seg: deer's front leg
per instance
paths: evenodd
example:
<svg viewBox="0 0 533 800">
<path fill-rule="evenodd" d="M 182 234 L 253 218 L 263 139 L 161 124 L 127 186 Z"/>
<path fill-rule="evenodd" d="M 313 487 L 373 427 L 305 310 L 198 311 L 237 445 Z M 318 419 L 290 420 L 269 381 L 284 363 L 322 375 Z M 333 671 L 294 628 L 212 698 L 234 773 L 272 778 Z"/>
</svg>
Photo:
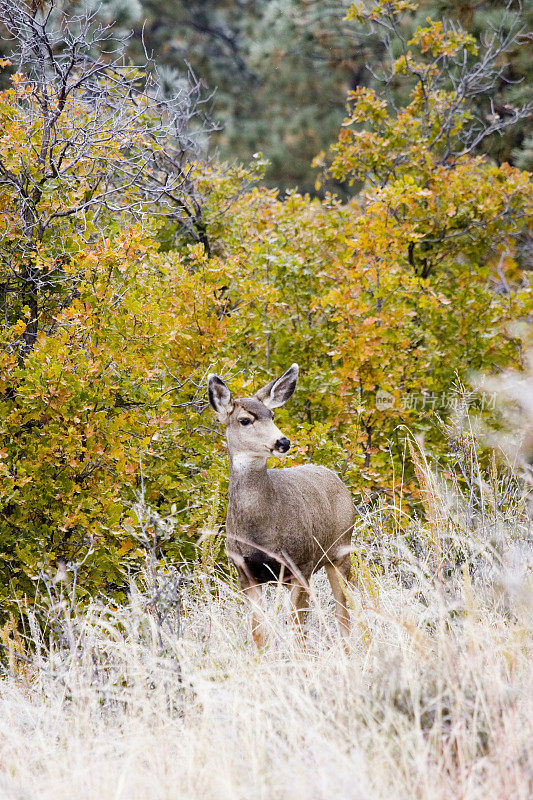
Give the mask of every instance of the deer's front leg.
<svg viewBox="0 0 533 800">
<path fill-rule="evenodd" d="M 266 642 L 261 619 L 262 615 L 262 593 L 261 586 L 257 584 L 248 584 L 242 588 L 252 608 L 252 636 L 255 644 L 259 650 L 263 648 Z"/>
<path fill-rule="evenodd" d="M 298 638 L 301 643 L 304 643 L 306 636 L 304 628 L 305 620 L 308 612 L 309 602 L 309 595 L 306 587 L 296 583 L 292 586 L 290 599 L 292 607 L 291 616 L 292 623 L 295 627 Z"/>
<path fill-rule="evenodd" d="M 345 649 L 348 649 L 348 639 L 350 632 L 350 618 L 343 584 L 347 583 L 350 567 L 349 561 L 346 561 L 338 565 L 330 564 L 326 564 L 325 568 L 335 601 L 335 613 Z"/>
</svg>

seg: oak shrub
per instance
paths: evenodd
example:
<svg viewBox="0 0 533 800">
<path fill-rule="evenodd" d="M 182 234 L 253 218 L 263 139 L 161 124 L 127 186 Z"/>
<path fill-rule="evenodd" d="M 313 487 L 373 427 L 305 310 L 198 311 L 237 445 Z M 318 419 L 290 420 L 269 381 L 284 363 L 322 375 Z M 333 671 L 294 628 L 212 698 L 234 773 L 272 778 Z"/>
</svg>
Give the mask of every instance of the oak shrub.
<svg viewBox="0 0 533 800">
<path fill-rule="evenodd" d="M 73 228 L 47 243 L 46 259 L 61 257 L 68 237 L 68 266 L 76 280 L 71 299 L 47 306 L 47 322 L 23 363 L 18 356 L 18 344 L 27 324 L 23 304 L 11 308 L 0 341 L 0 596 L 4 610 L 33 602 L 40 578 L 53 577 L 60 563 L 78 566 L 78 598 L 109 594 L 119 601 L 127 590 L 129 575 L 145 558 L 135 507 L 139 500 L 158 517 L 171 518 L 174 534 L 159 546 L 169 560 L 193 559 L 195 538 L 206 523 L 222 525 L 225 507 L 220 502 L 213 521 L 212 497 L 216 486 L 224 493 L 227 470 L 222 439 L 205 402 L 204 381 L 209 370 L 223 374 L 238 391 L 249 391 L 297 359 L 303 371 L 299 388 L 289 407 L 279 411 L 279 425 L 296 443 L 291 461 L 312 459 L 342 472 L 358 500 L 400 491 L 406 428 L 425 435 L 427 445 L 445 460 L 449 449 L 435 420 L 449 410 L 410 402 L 415 398 L 444 397 L 471 372 L 521 364 L 521 345 L 510 324 L 531 314 L 532 294 L 528 276 L 517 266 L 515 238 L 532 212 L 529 174 L 467 154 L 444 158 L 432 141 L 446 98 L 440 91 L 424 99 L 415 83 L 405 108 L 393 112 L 375 92 L 362 89 L 350 95 L 348 116 L 330 155 L 318 158 L 336 179 L 361 187 L 348 203 L 329 195 L 321 199 L 290 193 L 282 198 L 266 188 L 241 189 L 248 174 L 242 169 L 198 170 L 197 180 L 208 185 L 203 213 L 212 256 L 200 245 L 177 239 L 156 220 L 141 227 L 126 216 L 107 220 L 88 238 Z M 442 31 L 428 28 L 416 43 L 425 53 Z M 409 468 L 401 488 L 406 497 L 417 493 Z M 4 194 L 2 212 L 10 226 L 9 199 Z M 454 132 L 468 122 L 458 111 Z M 470 47 L 470 41 L 454 41 L 449 47 Z M 377 403 L 378 392 L 386 393 L 387 403 Z"/>
</svg>

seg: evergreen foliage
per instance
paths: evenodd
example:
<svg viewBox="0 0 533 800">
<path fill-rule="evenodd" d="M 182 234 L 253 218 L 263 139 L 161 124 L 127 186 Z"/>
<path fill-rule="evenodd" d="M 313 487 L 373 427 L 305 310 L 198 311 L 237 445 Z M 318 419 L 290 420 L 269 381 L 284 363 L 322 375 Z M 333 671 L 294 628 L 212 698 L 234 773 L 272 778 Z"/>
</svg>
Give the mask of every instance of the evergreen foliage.
<svg viewBox="0 0 533 800">
<path fill-rule="evenodd" d="M 231 3 L 221 0 L 193 1 L 144 0 L 136 35 L 144 40 L 157 59 L 173 68 L 181 68 L 185 59 L 208 88 L 215 89 L 214 112 L 223 129 L 215 140 L 223 158 L 249 159 L 254 152 L 262 151 L 270 162 L 266 175 L 267 185 L 313 191 L 314 175 L 310 167 L 312 158 L 329 144 L 343 118 L 346 93 L 362 85 L 378 89 L 389 38 L 345 18 L 351 5 L 347 0 L 265 0 Z M 428 17 L 435 21 L 447 19 L 465 29 L 482 48 L 499 28 L 504 35 L 515 26 L 515 34 L 498 61 L 499 75 L 493 86 L 484 88 L 477 111 L 483 120 L 488 114 L 507 121 L 513 110 L 528 101 L 533 77 L 529 46 L 533 21 L 533 5 L 497 0 L 478 2 L 423 0 L 418 7 L 410 5 L 398 21 L 406 42 Z M 506 161 L 531 170 L 526 141 L 531 132 L 531 116 L 506 129 L 504 134 L 492 138 L 484 147 L 500 163 Z M 402 102 L 406 95 L 400 75 L 389 87 L 392 98 Z M 401 46 L 398 37 L 392 47 Z"/>
</svg>

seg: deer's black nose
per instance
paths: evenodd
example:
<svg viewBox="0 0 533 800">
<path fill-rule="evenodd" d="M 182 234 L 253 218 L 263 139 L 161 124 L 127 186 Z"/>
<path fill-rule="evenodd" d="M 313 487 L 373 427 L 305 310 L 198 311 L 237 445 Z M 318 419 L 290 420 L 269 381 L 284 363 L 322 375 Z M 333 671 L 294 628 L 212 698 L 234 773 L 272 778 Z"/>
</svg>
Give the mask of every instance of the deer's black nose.
<svg viewBox="0 0 533 800">
<path fill-rule="evenodd" d="M 287 437 L 282 437 L 276 441 L 275 445 L 275 449 L 282 453 L 286 453 L 290 447 L 290 441 Z"/>
</svg>

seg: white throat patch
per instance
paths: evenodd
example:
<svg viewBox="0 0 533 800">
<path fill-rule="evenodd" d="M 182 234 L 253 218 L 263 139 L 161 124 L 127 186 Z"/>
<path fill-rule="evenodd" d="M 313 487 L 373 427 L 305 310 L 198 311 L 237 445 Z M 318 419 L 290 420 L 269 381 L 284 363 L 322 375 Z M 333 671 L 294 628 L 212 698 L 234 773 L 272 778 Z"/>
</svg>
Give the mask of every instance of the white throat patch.
<svg viewBox="0 0 533 800">
<path fill-rule="evenodd" d="M 266 456 L 259 454 L 245 454 L 241 453 L 236 455 L 232 458 L 232 466 L 234 470 L 256 469 L 261 468 L 266 462 Z"/>
</svg>

